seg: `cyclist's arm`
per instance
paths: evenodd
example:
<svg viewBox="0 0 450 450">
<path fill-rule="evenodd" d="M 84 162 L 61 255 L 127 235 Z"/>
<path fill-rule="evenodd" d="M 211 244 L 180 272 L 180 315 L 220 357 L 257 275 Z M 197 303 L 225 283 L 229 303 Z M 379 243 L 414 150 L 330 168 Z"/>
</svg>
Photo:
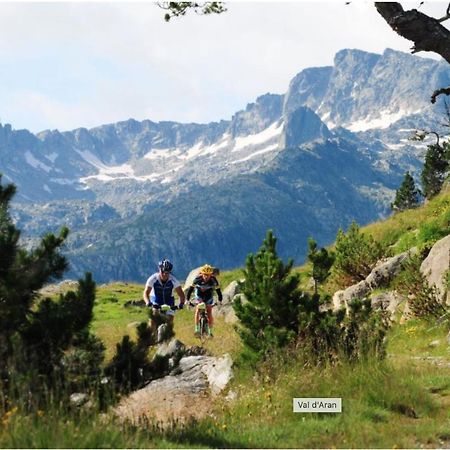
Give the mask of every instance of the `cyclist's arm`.
<svg viewBox="0 0 450 450">
<path fill-rule="evenodd" d="M 188 289 L 186 293 L 186 298 L 189 303 L 191 296 L 194 289 L 194 287 L 192 284 Z"/>
<path fill-rule="evenodd" d="M 220 287 L 216 288 L 216 292 L 218 297 L 218 301 L 221 303 L 223 299 L 223 296 L 220 288 L 218 288 Z"/>
<path fill-rule="evenodd" d="M 150 300 L 149 298 L 152 288 L 151 286 L 146 286 L 143 293 L 143 299 L 147 306 L 148 305 L 150 304 Z"/>
</svg>

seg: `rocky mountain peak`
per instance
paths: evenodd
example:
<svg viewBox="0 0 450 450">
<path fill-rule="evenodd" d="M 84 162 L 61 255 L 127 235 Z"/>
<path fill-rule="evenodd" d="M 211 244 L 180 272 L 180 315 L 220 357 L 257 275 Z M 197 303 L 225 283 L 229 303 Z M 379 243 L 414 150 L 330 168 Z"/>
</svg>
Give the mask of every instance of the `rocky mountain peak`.
<svg viewBox="0 0 450 450">
<path fill-rule="evenodd" d="M 314 141 L 320 139 L 324 139 L 328 138 L 332 135 L 327 127 L 320 119 L 320 117 L 307 107 L 299 107 L 298 109 L 288 115 L 285 120 L 284 141 L 281 146 L 288 148 L 296 147 L 304 143 Z"/>
<path fill-rule="evenodd" d="M 366 71 L 370 72 L 371 68 L 377 63 L 381 56 L 378 54 L 367 52 L 357 49 L 342 49 L 335 54 L 334 61 L 334 68 L 339 71 L 346 70 L 350 67 L 353 71 L 356 68 L 362 68 Z"/>
<path fill-rule="evenodd" d="M 232 118 L 229 130 L 230 130 L 232 137 L 240 136 L 244 136 L 252 134 L 256 134 L 262 131 L 281 117 L 282 113 L 284 96 L 280 95 L 268 93 L 257 98 L 255 103 L 248 104 L 245 110 L 237 112 Z"/>
<path fill-rule="evenodd" d="M 283 109 L 283 114 L 288 114 L 294 111 L 301 106 L 306 106 L 310 108 L 314 111 L 318 109 L 328 88 L 330 78 L 333 68 L 331 67 L 308 68 L 303 70 L 291 80 L 285 99 Z"/>
</svg>

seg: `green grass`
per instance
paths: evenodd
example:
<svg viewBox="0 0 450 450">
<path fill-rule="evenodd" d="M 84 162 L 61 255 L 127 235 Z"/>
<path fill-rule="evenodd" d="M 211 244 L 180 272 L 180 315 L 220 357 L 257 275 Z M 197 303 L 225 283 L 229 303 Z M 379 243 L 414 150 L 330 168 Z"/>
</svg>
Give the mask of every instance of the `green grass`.
<svg viewBox="0 0 450 450">
<path fill-rule="evenodd" d="M 406 250 L 414 246 L 430 245 L 450 233 L 450 192 L 443 192 L 425 204 L 417 208 L 395 214 L 385 220 L 368 225 L 362 228 L 364 232 L 369 233 L 377 240 L 382 242 L 388 246 L 392 247 L 394 253 L 398 253 Z"/>
<path fill-rule="evenodd" d="M 232 407 L 226 407 L 225 412 L 211 426 L 222 439 L 240 442 L 244 447 L 274 448 L 279 447 L 290 448 L 371 447 L 417 447 L 418 443 L 431 441 L 436 445 L 448 425 L 448 412 L 427 388 L 425 381 L 430 381 L 436 374 L 436 369 L 416 367 L 400 363 L 380 363 L 370 362 L 354 366 L 318 368 L 305 368 L 301 359 L 279 362 L 280 367 L 270 367 L 270 373 L 275 371 L 276 377 L 265 375 L 265 371 L 257 378 L 253 377 L 250 385 L 247 380 L 238 386 L 239 398 Z M 343 414 L 298 414 L 292 412 L 292 397 L 341 397 L 343 402 Z M 450 374 L 447 368 L 442 374 L 441 385 Z"/>
<path fill-rule="evenodd" d="M 51 407 L 31 416 L 14 412 L 3 416 L 0 428 L 0 448 L 197 448 L 211 447 L 220 448 L 391 448 L 446 447 L 449 443 L 450 403 L 450 355 L 446 341 L 447 328 L 443 327 L 432 328 L 421 321 L 411 321 L 404 325 L 395 325 L 389 333 L 388 358 L 383 362 L 369 361 L 355 365 L 330 366 L 319 368 L 305 365 L 300 348 L 282 353 L 259 368 L 258 373 L 242 363 L 235 370 L 235 377 L 229 389 L 237 394 L 236 400 L 230 402 L 221 397 L 216 401 L 214 414 L 198 422 L 161 431 L 148 424 L 136 427 L 116 423 L 110 416 L 87 413 L 74 414 L 67 409 Z M 342 397 L 343 412 L 339 414 L 301 414 L 292 412 L 293 397 Z M 227 329 L 218 324 L 218 336 L 211 341 L 219 346 L 212 350 L 220 354 L 235 330 Z M 177 317 L 180 327 L 184 322 L 192 319 L 188 311 L 181 311 Z M 416 356 L 439 358 L 445 364 L 438 366 L 428 359 L 415 359 Z M 429 343 L 436 340 L 441 341 L 438 346 L 430 348 Z"/>
<path fill-rule="evenodd" d="M 143 286 L 138 284 L 118 283 L 98 287 L 94 309 L 94 318 L 92 322 L 92 330 L 102 341 L 106 348 L 105 360 L 109 361 L 115 353 L 116 345 L 125 334 L 136 339 L 136 328 L 139 323 L 148 321 L 148 309 L 135 306 L 125 307 L 125 303 L 131 300 L 140 300 L 142 296 Z M 241 344 L 232 324 L 225 322 L 223 317 L 215 317 L 215 335 L 213 339 L 207 340 L 204 346 L 212 355 L 219 355 L 227 352 L 234 358 L 241 350 Z M 175 313 L 175 331 L 177 338 L 188 346 L 199 345 L 199 341 L 194 335 L 194 308 L 186 308 Z M 240 269 L 232 272 L 221 275 L 220 279 L 222 286 L 227 286 L 231 281 L 242 276 Z"/>
</svg>

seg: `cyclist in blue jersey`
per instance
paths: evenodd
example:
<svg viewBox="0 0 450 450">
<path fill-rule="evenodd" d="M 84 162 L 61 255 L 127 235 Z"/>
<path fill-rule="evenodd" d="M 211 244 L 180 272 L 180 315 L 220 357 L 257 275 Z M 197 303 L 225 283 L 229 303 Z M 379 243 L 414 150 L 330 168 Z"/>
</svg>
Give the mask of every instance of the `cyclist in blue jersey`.
<svg viewBox="0 0 450 450">
<path fill-rule="evenodd" d="M 143 294 L 143 298 L 147 306 L 152 307 L 153 311 L 151 322 L 151 329 L 155 330 L 157 325 L 153 317 L 158 314 L 161 306 L 164 305 L 175 306 L 175 299 L 173 293 L 174 289 L 180 299 L 179 308 L 183 308 L 185 301 L 185 296 L 183 290 L 179 281 L 172 275 L 173 265 L 169 260 L 165 259 L 158 263 L 159 271 L 150 276 L 146 282 Z M 171 310 L 166 313 L 170 321 L 173 322 L 174 312 Z"/>
</svg>

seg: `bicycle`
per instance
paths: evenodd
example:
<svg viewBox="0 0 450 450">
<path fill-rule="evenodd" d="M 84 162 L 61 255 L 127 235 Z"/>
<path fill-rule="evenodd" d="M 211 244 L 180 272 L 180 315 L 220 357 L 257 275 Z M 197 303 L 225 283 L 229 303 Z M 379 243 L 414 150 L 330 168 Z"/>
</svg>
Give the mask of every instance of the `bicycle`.
<svg viewBox="0 0 450 450">
<path fill-rule="evenodd" d="M 196 304 L 189 302 L 189 306 L 196 307 L 199 311 L 199 333 L 198 337 L 199 337 L 202 344 L 204 343 L 207 337 L 210 337 L 209 330 L 209 321 L 206 309 L 206 302 L 200 302 Z M 214 303 L 210 306 L 214 307 L 217 305 Z"/>
<path fill-rule="evenodd" d="M 169 322 L 169 311 L 174 311 L 179 309 L 179 307 L 175 305 L 171 306 L 166 304 L 160 305 L 150 303 L 148 306 L 159 311 L 158 316 L 162 317 L 163 323 L 159 324 L 157 328 L 156 335 L 156 342 L 160 343 L 172 336 L 172 333 L 171 333 L 173 325 Z M 171 329 L 169 329 L 169 325 L 172 325 Z"/>
</svg>

